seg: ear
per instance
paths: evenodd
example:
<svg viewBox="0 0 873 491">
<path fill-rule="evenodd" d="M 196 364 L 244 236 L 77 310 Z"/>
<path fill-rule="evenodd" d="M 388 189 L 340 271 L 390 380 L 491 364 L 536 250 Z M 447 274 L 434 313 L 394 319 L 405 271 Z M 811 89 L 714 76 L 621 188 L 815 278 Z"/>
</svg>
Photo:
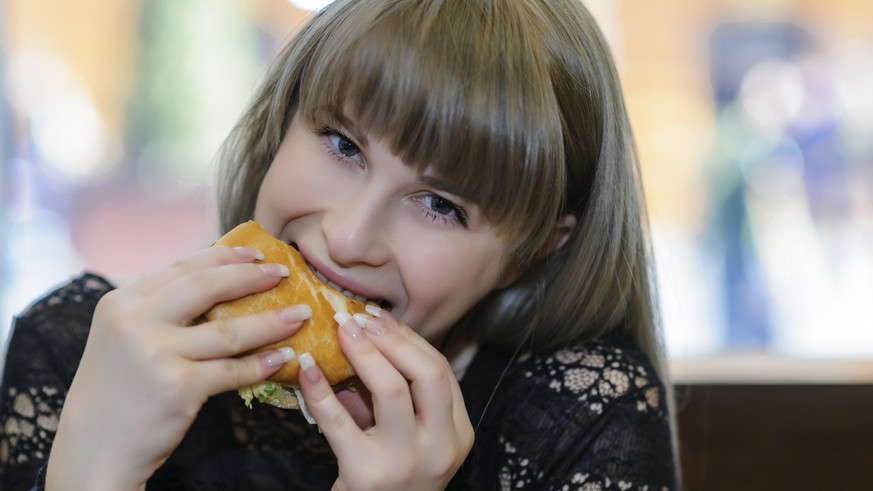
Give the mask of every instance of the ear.
<svg viewBox="0 0 873 491">
<path fill-rule="evenodd" d="M 550 236 L 549 240 L 536 256 L 535 262 L 560 249 L 568 242 L 577 224 L 577 216 L 570 214 L 563 214 L 556 222 Z M 498 288 L 504 288 L 510 285 L 521 275 L 522 271 L 514 268 L 508 268 L 504 273 L 499 282 Z"/>
<path fill-rule="evenodd" d="M 541 258 L 559 250 L 568 242 L 577 224 L 577 217 L 572 214 L 563 214 L 557 221 L 553 229 L 549 241 L 538 256 Z"/>
</svg>

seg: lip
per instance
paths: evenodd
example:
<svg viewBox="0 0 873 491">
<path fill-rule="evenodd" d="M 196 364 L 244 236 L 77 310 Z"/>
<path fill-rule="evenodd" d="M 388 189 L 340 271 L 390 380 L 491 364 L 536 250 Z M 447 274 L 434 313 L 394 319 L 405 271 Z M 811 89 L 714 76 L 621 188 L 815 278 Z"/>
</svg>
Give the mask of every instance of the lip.
<svg viewBox="0 0 873 491">
<path fill-rule="evenodd" d="M 384 295 L 373 290 L 351 279 L 342 273 L 309 255 L 304 248 L 297 244 L 300 252 L 304 259 L 329 280 L 339 286 L 344 290 L 347 290 L 363 297 L 370 299 L 375 299 L 388 300 Z"/>
</svg>

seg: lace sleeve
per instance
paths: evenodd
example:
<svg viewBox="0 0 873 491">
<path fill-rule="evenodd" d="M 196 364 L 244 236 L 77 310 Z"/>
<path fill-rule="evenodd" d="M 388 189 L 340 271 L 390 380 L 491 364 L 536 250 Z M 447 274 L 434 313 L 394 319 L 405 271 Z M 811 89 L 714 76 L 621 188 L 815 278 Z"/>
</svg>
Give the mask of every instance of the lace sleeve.
<svg viewBox="0 0 873 491">
<path fill-rule="evenodd" d="M 96 277 L 87 275 L 72 282 L 36 303 L 23 315 L 15 319 L 7 354 L 2 385 L 0 391 L 0 489 L 9 490 L 29 489 L 39 482 L 42 468 L 47 461 L 57 427 L 62 406 L 83 351 L 94 308 L 99 297 L 109 289 L 108 283 Z"/>
<path fill-rule="evenodd" d="M 669 490 L 678 489 L 664 387 L 640 352 L 629 352 L 611 344 L 592 343 L 584 347 L 560 351 L 549 356 L 533 357 L 522 365 L 519 382 L 508 393 L 507 410 L 479 435 L 491 442 L 480 448 L 476 463 L 485 472 L 473 477 L 471 489 L 498 489 L 502 490 L 543 489 L 595 491 L 620 490 Z"/>
<path fill-rule="evenodd" d="M 527 365 L 524 377 L 541 381 L 535 385 L 536 396 L 528 399 L 529 403 L 520 405 L 524 422 L 504 435 L 503 448 L 506 460 L 501 470 L 501 480 L 515 489 L 539 488 L 544 485 L 549 489 L 616 490 L 676 490 L 674 461 L 664 387 L 641 353 L 628 351 L 612 345 L 595 343 L 582 350 L 565 350 Z"/>
</svg>

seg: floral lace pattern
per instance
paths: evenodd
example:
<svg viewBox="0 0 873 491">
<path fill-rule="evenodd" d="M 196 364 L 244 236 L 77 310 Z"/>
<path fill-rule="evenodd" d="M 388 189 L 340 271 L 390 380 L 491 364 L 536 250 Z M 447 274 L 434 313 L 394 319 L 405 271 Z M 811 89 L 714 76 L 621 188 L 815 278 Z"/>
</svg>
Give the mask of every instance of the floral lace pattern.
<svg viewBox="0 0 873 491">
<path fill-rule="evenodd" d="M 523 431 L 501 433 L 499 438 L 502 461 L 499 470 L 500 490 L 541 489 L 546 481 L 549 489 L 595 491 L 620 490 L 669 490 L 676 484 L 670 479 L 671 465 L 657 464 L 664 461 L 657 452 L 669 452 L 667 413 L 662 387 L 647 360 L 636 350 L 629 350 L 610 342 L 595 341 L 576 348 L 560 350 L 551 356 L 532 357 L 524 362 L 520 371 L 525 380 L 525 392 L 540 400 L 549 401 L 550 407 L 537 406 L 536 412 L 530 411 L 525 419 L 537 423 Z M 569 466 L 566 472 L 549 476 L 549 469 L 565 455 L 577 455 L 579 460 Z M 561 451 L 556 452 L 532 446 L 524 433 L 541 435 Z M 637 441 L 641 435 L 654 435 L 655 439 L 647 443 Z M 634 464 L 635 458 L 644 462 L 648 455 L 649 464 Z M 615 444 L 630 441 L 637 443 L 626 447 Z M 652 465 L 652 469 L 639 473 L 640 468 Z M 567 440 L 577 435 L 578 440 Z"/>
<path fill-rule="evenodd" d="M 600 343 L 591 343 L 586 351 L 571 350 L 567 349 L 558 352 L 552 357 L 546 358 L 539 363 L 539 371 L 546 371 L 555 378 L 548 386 L 557 392 L 567 391 L 578 396 L 577 401 L 587 402 L 589 409 L 597 414 L 601 414 L 604 407 L 617 398 L 630 394 L 635 398 L 637 410 L 642 413 L 653 411 L 660 415 L 664 414 L 665 408 L 661 407 L 661 387 L 652 383 L 652 376 L 646 366 L 636 365 L 625 356 L 623 350 Z M 525 376 L 533 376 L 533 371 L 526 371 Z"/>
<path fill-rule="evenodd" d="M 10 387 L 4 399 L 6 403 L 2 413 L 10 415 L 4 422 L 2 439 L 0 439 L 0 461 L 14 460 L 20 463 L 24 463 L 31 459 L 41 460 L 48 457 L 50 436 L 56 432 L 58 424 L 58 413 L 54 410 L 62 404 L 63 398 L 56 388 L 50 387 L 32 388 L 25 392 L 20 393 L 16 387 Z"/>
<path fill-rule="evenodd" d="M 476 431 L 476 444 L 448 489 L 651 490 L 676 489 L 675 470 L 663 386 L 643 354 L 634 345 L 611 338 L 541 356 L 532 356 L 515 361 L 487 349 L 480 350 L 460 384 Z M 38 489 L 65 396 L 82 355 L 96 302 L 113 287 L 102 277 L 86 274 L 45 297 L 16 320 L 0 393 L 0 489 Z M 336 462 L 323 436 L 297 413 L 257 404 L 249 411 L 234 394 L 225 394 L 209 400 L 176 451 L 148 482 L 148 489 L 328 489 L 336 476 Z"/>
<path fill-rule="evenodd" d="M 37 479 L 37 472 L 47 459 L 57 427 L 61 408 L 81 356 L 96 301 L 110 289 L 109 283 L 97 276 L 87 275 L 65 285 L 33 305 L 21 316 L 17 318 L 9 345 L 0 398 L 0 489 L 29 489 Z"/>
</svg>

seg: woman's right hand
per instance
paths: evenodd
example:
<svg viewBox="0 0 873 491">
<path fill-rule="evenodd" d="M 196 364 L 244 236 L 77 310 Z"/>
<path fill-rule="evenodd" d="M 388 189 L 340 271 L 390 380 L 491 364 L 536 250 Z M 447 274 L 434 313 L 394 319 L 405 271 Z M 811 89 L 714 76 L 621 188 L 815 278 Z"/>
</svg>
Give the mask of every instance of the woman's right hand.
<svg viewBox="0 0 873 491">
<path fill-rule="evenodd" d="M 308 407 L 336 456 L 338 463 L 338 477 L 332 489 L 336 491 L 365 490 L 444 490 L 471 451 L 474 440 L 474 432 L 457 378 L 444 355 L 412 329 L 383 311 L 375 318 L 360 315 L 353 318 L 340 314 L 337 320 L 341 325 L 338 336 L 344 353 L 354 367 L 368 394 L 370 403 L 349 405 L 336 394 L 313 359 L 301 354 L 300 361 L 304 376 L 300 378 L 301 388 Z"/>
<path fill-rule="evenodd" d="M 137 281 L 106 294 L 97 305 L 83 357 L 66 399 L 49 460 L 46 489 L 144 489 L 146 481 L 178 445 L 206 400 L 212 395 L 254 384 L 278 370 L 287 359 L 287 352 L 275 351 L 240 357 L 248 351 L 291 336 L 311 314 L 311 308 L 302 306 L 191 326 L 192 322 L 217 303 L 273 288 L 288 271 L 283 265 L 253 263 L 261 254 L 250 248 L 219 247 L 210 247 L 172 265 L 140 277 Z"/>
</svg>

